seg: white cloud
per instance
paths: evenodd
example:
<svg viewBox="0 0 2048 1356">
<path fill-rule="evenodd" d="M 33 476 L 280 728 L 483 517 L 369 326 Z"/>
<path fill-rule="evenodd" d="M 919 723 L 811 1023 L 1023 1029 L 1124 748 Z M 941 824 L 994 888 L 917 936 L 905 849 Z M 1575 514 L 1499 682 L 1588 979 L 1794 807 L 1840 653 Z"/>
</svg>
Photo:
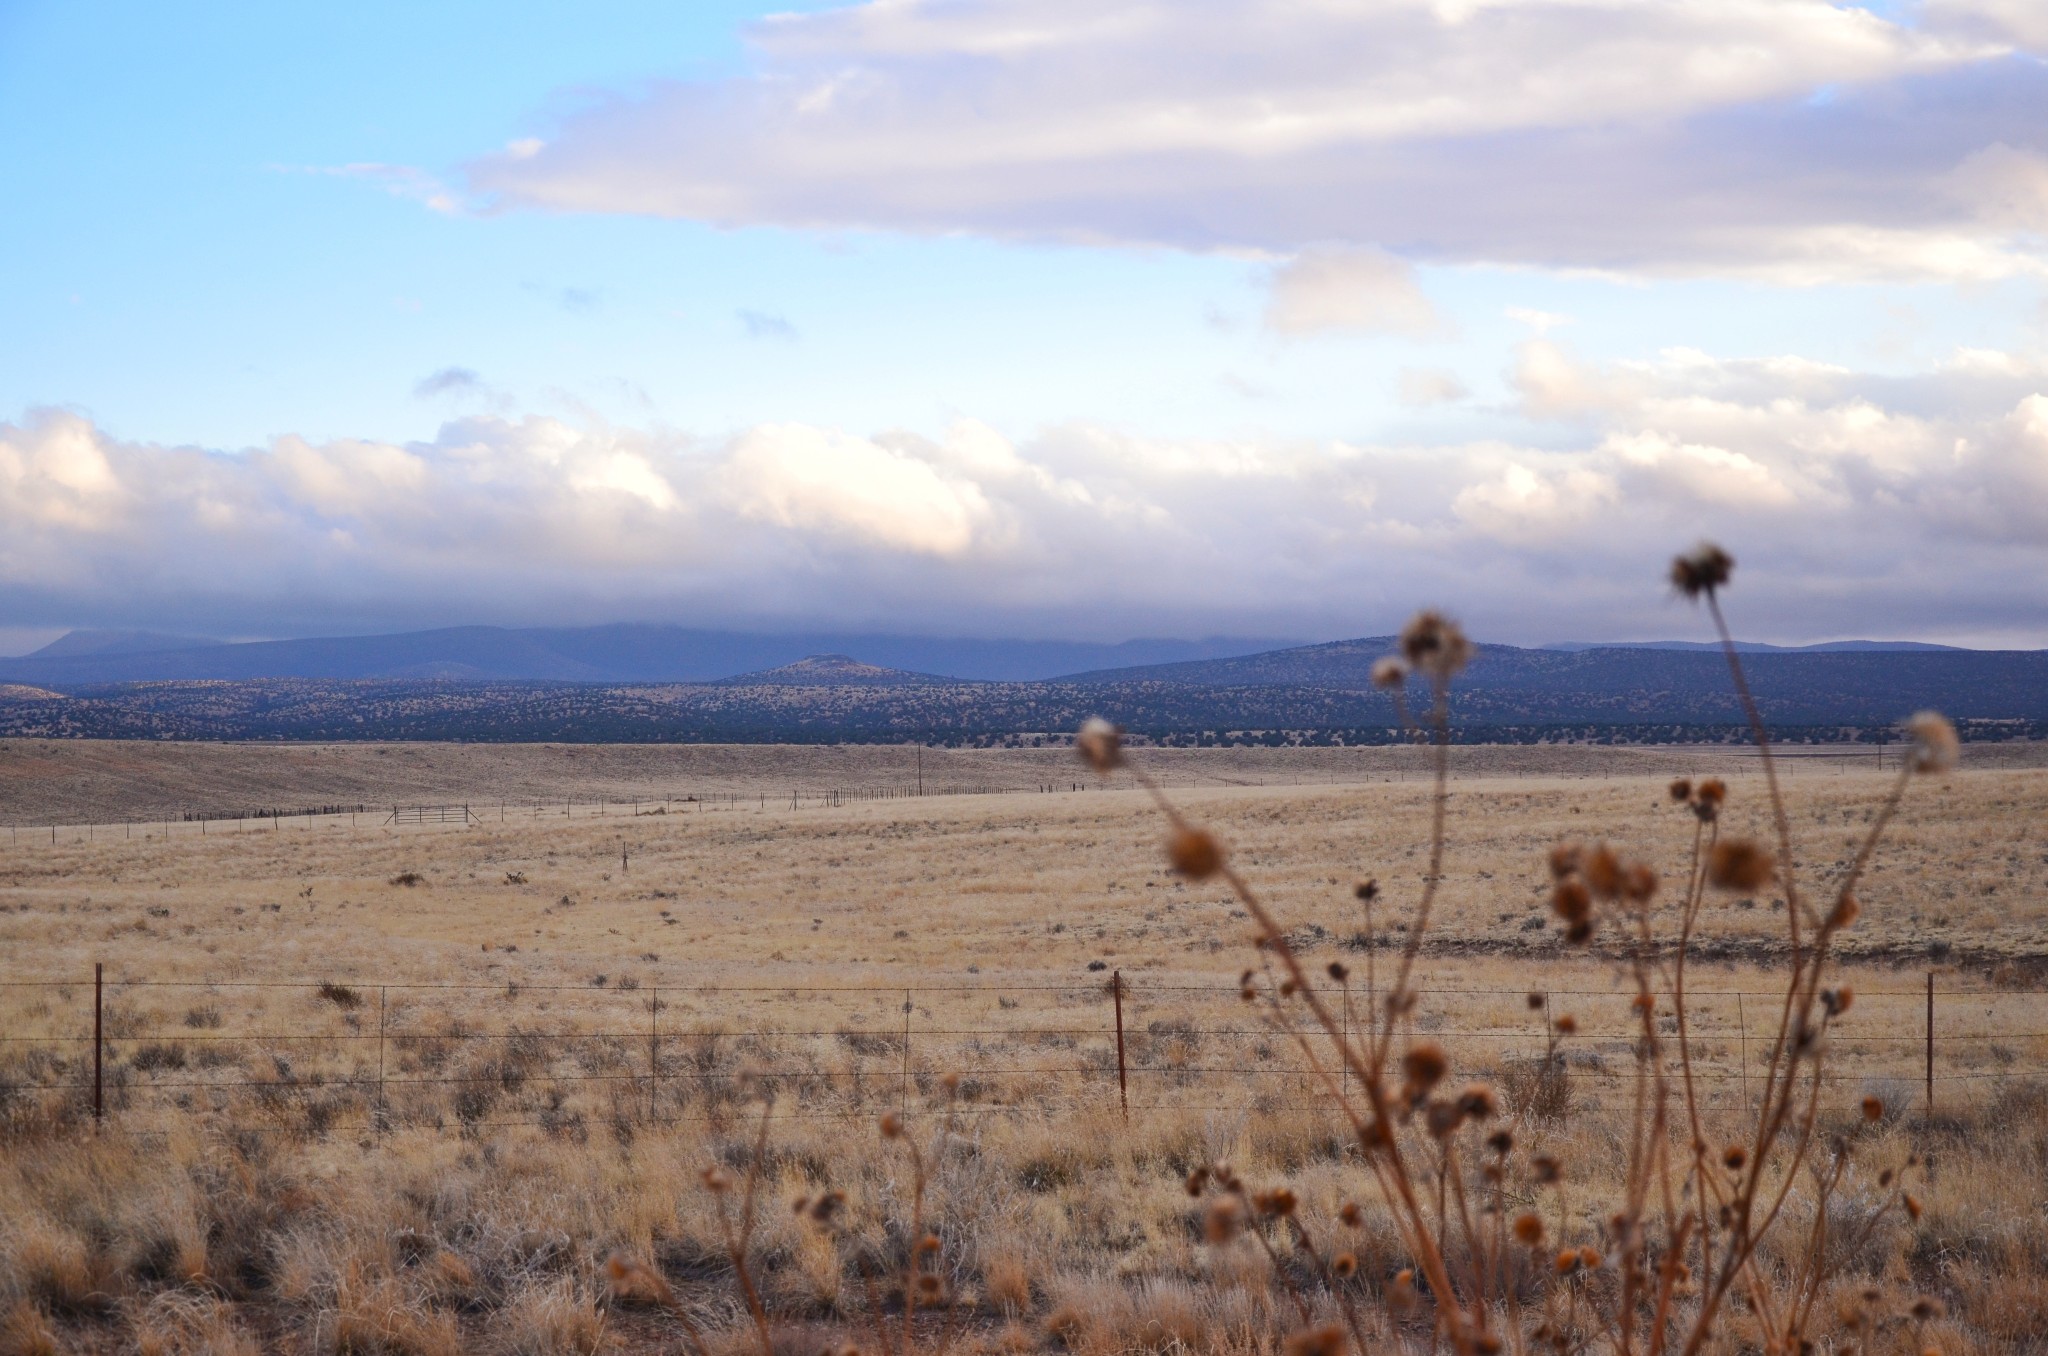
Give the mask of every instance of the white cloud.
<svg viewBox="0 0 2048 1356">
<path fill-rule="evenodd" d="M 2048 642 L 2048 370 L 2038 355 L 1967 350 L 1912 376 L 1878 376 L 1790 356 L 1735 361 L 1680 349 L 1647 361 L 1596 367 L 1533 339 L 1536 405 L 1569 409 L 1577 425 L 1537 424 L 1545 439 L 1370 444 L 1273 438 L 1178 439 L 1078 421 L 1018 436 L 966 419 L 933 436 L 777 423 L 716 440 L 535 417 L 458 419 L 424 443 L 282 437 L 261 448 L 222 453 L 117 440 L 76 414 L 43 410 L 0 431 L 0 628 L 86 622 L 251 633 L 343 619 L 356 626 L 636 618 L 1026 634 L 1374 633 L 1425 600 L 1458 608 L 1482 634 L 1515 641 L 1668 633 L 1681 626 L 1656 582 L 1668 551 L 1708 535 L 1737 551 L 1746 630 L 1768 639 L 1874 634 Z"/>
<path fill-rule="evenodd" d="M 584 108 L 547 138 L 473 163 L 471 187 L 503 204 L 818 228 L 858 227 L 1293 254 L 1315 245 L 1388 248 L 1413 261 L 1484 261 L 1637 273 L 1737 273 L 1789 282 L 1895 277 L 1992 278 L 2043 270 L 2039 233 L 1973 188 L 1972 160 L 2000 146 L 2020 161 L 2048 154 L 2048 68 L 2013 49 L 2048 44 L 2030 0 L 1949 0 L 1916 27 L 1825 0 L 1391 0 L 1338 4 L 1313 0 L 876 0 L 820 12 L 778 16 L 754 29 L 755 69 L 718 82 L 660 84 Z"/>
<path fill-rule="evenodd" d="M 1398 377 L 1398 396 L 1403 404 L 1415 407 L 1421 407 L 1458 402 L 1466 398 L 1471 393 L 1464 381 L 1456 373 L 1435 369 L 1404 369 Z"/>
<path fill-rule="evenodd" d="M 1443 331 L 1445 323 L 1418 284 L 1412 266 L 1378 249 L 1311 249 L 1273 271 L 1269 281 L 1269 298 L 1264 319 L 1268 328 L 1282 334 L 1299 336 L 1331 330 L 1372 331 L 1417 335 Z"/>
</svg>

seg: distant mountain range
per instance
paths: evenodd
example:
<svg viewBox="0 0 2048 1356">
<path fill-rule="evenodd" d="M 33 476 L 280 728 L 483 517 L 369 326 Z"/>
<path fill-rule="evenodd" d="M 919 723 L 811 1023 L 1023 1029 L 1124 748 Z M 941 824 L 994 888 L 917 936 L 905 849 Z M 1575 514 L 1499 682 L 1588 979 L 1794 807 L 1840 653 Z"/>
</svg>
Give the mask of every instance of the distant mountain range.
<svg viewBox="0 0 2048 1356">
<path fill-rule="evenodd" d="M 854 655 L 863 663 L 962 680 L 1030 681 L 1088 669 L 1190 660 L 1252 653 L 1292 642 L 1268 638 L 1217 637 L 1198 640 L 1136 640 L 1115 644 L 822 633 L 773 636 L 648 624 L 616 624 L 590 627 L 512 629 L 478 626 L 385 635 L 233 643 L 139 631 L 74 631 L 27 656 L 0 660 L 0 680 L 54 687 L 181 680 L 326 679 L 412 679 L 598 682 L 708 682 L 785 666 L 822 655 Z"/>
<path fill-rule="evenodd" d="M 683 742 L 889 742 L 988 743 L 1061 737 L 1089 715 L 1104 714 L 1138 734 L 1173 743 L 1382 743 L 1403 737 L 1392 698 L 1370 685 L 1370 666 L 1396 646 L 1389 636 L 1203 657 L 1180 657 L 1231 642 L 1135 642 L 1125 647 L 854 638 L 859 644 L 788 658 L 786 648 L 803 642 L 659 628 L 601 628 L 554 632 L 470 628 L 405 636 L 148 650 L 79 644 L 0 665 L 0 735 L 58 737 Z M 1743 718 L 1721 653 L 1678 645 L 1533 649 L 1484 644 L 1456 685 L 1452 716 L 1461 741 L 1700 742 L 1742 737 Z M 1983 651 L 1873 644 L 1748 652 L 1743 665 L 1765 718 L 1782 734 L 1813 741 L 1881 736 L 1916 709 L 1937 708 L 1960 720 L 1971 738 L 2048 737 L 2048 651 Z M 946 676 L 948 662 L 974 659 L 986 667 L 1149 652 L 1173 658 L 1025 679 Z M 683 680 L 641 677 L 663 667 L 692 671 Z M 740 665 L 765 653 L 773 663 Z"/>
</svg>

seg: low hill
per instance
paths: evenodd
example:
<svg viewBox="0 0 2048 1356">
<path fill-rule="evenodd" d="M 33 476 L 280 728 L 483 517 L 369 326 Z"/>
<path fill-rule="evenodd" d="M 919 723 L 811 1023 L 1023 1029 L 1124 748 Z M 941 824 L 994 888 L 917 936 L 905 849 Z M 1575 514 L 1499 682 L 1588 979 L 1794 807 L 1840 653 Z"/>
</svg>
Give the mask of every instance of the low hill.
<svg viewBox="0 0 2048 1356">
<path fill-rule="evenodd" d="M 443 678 L 488 681 L 705 682 L 782 667 L 824 654 L 846 655 L 876 667 L 975 681 L 1033 681 L 1077 670 L 1241 655 L 1274 647 L 1276 641 L 1223 637 L 1189 640 L 1136 640 L 1114 644 L 826 633 L 767 635 L 645 624 L 615 624 L 576 628 L 459 627 L 384 635 L 227 643 L 136 632 L 73 632 L 29 656 L 0 660 L 0 679 L 55 687 L 142 682 L 211 680 Z"/>
<path fill-rule="evenodd" d="M 863 663 L 843 654 L 813 655 L 787 665 L 721 680 L 719 685 L 730 687 L 759 686 L 795 687 L 894 687 L 944 685 L 957 680 Z"/>
</svg>

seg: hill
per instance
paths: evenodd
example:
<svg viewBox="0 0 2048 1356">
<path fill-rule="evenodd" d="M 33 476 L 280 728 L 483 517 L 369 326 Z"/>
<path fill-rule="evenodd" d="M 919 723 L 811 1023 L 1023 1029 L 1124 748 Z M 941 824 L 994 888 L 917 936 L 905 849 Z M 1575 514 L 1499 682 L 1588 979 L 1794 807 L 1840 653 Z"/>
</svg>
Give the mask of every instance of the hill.
<svg viewBox="0 0 2048 1356">
<path fill-rule="evenodd" d="M 55 687 L 162 681 L 240 681 L 295 678 L 336 680 L 435 678 L 487 681 L 704 682 L 778 668 L 824 654 L 849 655 L 879 667 L 973 681 L 1032 681 L 1080 670 L 1240 655 L 1274 647 L 1276 641 L 1221 636 L 1195 640 L 1136 640 L 1119 643 L 996 640 L 841 633 L 766 635 L 647 624 L 613 624 L 578 628 L 459 627 L 383 635 L 226 643 L 139 632 L 73 632 L 29 656 L 0 660 L 0 679 Z"/>
</svg>

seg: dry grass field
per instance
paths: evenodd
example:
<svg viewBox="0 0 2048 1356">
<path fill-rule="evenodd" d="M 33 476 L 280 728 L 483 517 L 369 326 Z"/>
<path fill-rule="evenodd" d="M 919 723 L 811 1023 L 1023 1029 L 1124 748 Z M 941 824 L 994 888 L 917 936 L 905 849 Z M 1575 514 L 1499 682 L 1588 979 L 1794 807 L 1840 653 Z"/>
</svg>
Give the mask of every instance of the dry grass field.
<svg viewBox="0 0 2048 1356">
<path fill-rule="evenodd" d="M 0 819 L 68 828 L 9 834 L 0 885 L 0 1351 L 564 1352 L 680 1349 L 692 1326 L 720 1353 L 755 1341 L 721 1222 L 713 1165 L 762 1197 L 749 1257 L 778 1353 L 883 1347 L 913 1259 L 913 1145 L 931 1169 L 923 1223 L 938 1241 L 920 1343 L 1003 1351 L 1273 1351 L 1298 1326 L 1288 1255 L 1255 1232 L 1212 1243 L 1182 1181 L 1205 1163 L 1299 1193 L 1299 1228 L 1344 1239 L 1359 1296 L 1371 1342 L 1429 1350 L 1433 1328 L 1403 1296 L 1410 1251 L 1301 1048 L 1237 996 L 1256 926 L 1228 885 L 1169 871 L 1158 811 L 1126 778 L 1087 782 L 1069 750 L 924 754 L 927 785 L 1012 787 L 1016 794 L 798 802 L 791 791 L 903 785 L 909 750 L 60 746 L 18 742 L 0 753 Z M 2029 1351 L 2048 1327 L 2048 900 L 2048 774 L 1966 764 L 1916 781 L 1857 892 L 1863 915 L 1836 946 L 1859 1002 L 1837 1028 L 1817 1114 L 1828 1133 L 1857 1136 L 1856 1167 L 1828 1193 L 1793 1183 L 1790 1237 L 1885 1197 L 1875 1178 L 1916 1156 L 1916 1211 L 1829 1234 L 1829 1297 L 1814 1330 L 1876 1350 Z M 1672 774 L 1728 777 L 1723 833 L 1764 836 L 1766 805 L 1754 766 L 1713 750 L 1455 750 L 1446 863 L 1407 1031 L 1497 1090 L 1524 1143 L 1562 1162 L 1569 1188 L 1517 1196 L 1560 1242 L 1597 1244 L 1626 1152 L 1638 1043 L 1625 947 L 1560 943 L 1545 856 L 1557 842 L 1599 838 L 1678 877 L 1695 823 L 1664 791 Z M 1430 795 L 1420 749 L 1148 753 L 1188 816 L 1213 829 L 1306 961 L 1387 979 L 1428 865 Z M 1709 897 L 1698 924 L 1691 1033 L 1707 1122 L 1730 1134 L 1752 1110 L 1782 995 L 1783 901 L 1769 889 Z M 1845 867 L 1893 781 L 1870 767 L 1816 759 L 1786 782 L 1810 883 Z M 473 824 L 381 826 L 372 815 L 197 824 L 134 822 L 188 808 L 325 805 L 502 799 Z M 105 965 L 106 1123 L 95 1131 L 89 1104 L 94 963 Z M 1922 1105 L 1923 975 L 1938 971 L 1937 1106 Z M 1112 974 L 1122 974 L 1129 1112 L 1120 1109 Z M 787 1205 L 845 1191 L 834 1228 L 817 1227 Z M 1757 1349 L 1753 1315 L 1739 1314 L 1713 1349 Z M 1547 1035 L 1564 1014 L 1578 1027 L 1553 1063 Z M 1773 1241 L 1759 1264 L 1794 1269 L 1793 1245 Z M 1369 918 L 1353 887 L 1371 877 L 1384 889 Z M 774 1095 L 766 1151 L 754 1147 L 765 1092 Z M 891 1110 L 910 1126 L 898 1141 L 875 1131 Z"/>
</svg>

